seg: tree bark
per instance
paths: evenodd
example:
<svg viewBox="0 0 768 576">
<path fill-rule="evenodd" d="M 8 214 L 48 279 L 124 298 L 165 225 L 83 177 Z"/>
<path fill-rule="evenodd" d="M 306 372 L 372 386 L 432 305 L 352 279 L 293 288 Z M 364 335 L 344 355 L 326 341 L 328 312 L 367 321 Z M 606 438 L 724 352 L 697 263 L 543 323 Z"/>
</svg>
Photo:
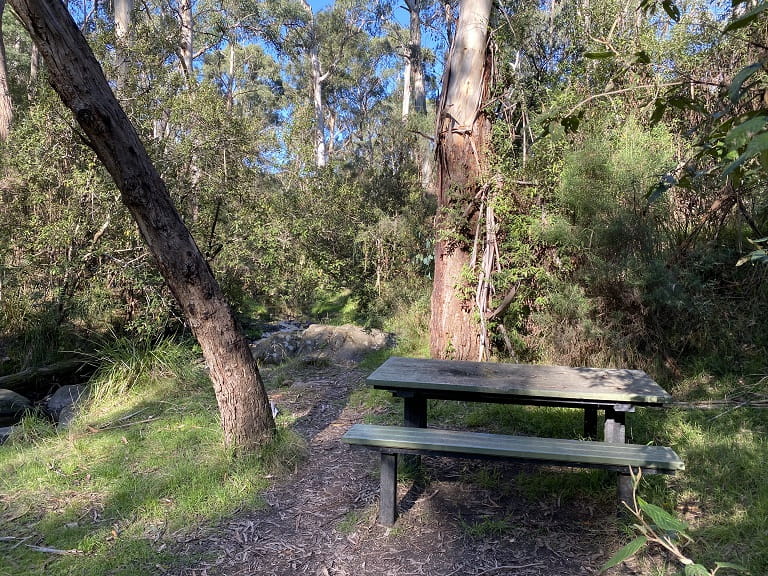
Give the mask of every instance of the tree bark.
<svg viewBox="0 0 768 576">
<path fill-rule="evenodd" d="M 9 88 L 6 61 L 6 54 L 2 28 L 2 19 L 5 6 L 5 0 L 0 0 L 0 141 L 6 141 L 9 135 L 12 122 L 13 122 L 13 105 Z"/>
<path fill-rule="evenodd" d="M 173 205 L 165 185 L 150 160 L 135 130 L 115 98 L 95 57 L 64 5 L 59 0 L 9 0 L 23 25 L 39 48 L 47 66 L 49 81 L 64 102 L 72 111 L 96 153 L 112 176 L 120 191 L 122 200 L 134 217 L 162 275 L 172 291 L 201 347 L 209 369 L 219 408 L 226 443 L 242 451 L 251 450 L 273 436 L 274 424 L 270 407 L 259 373 L 246 341 L 209 267 Z"/>
<path fill-rule="evenodd" d="M 308 15 L 309 36 L 308 47 L 310 62 L 311 85 L 314 117 L 315 123 L 315 137 L 314 141 L 316 167 L 321 168 L 327 165 L 327 153 L 325 139 L 325 126 L 322 93 L 322 85 L 327 76 L 322 73 L 315 19 L 311 5 L 306 0 L 302 0 L 302 4 Z"/>
<path fill-rule="evenodd" d="M 182 65 L 187 82 L 191 85 L 194 78 L 193 62 L 194 56 L 193 46 L 194 34 L 194 20 L 192 6 L 192 0 L 179 0 L 179 6 L 181 33 L 180 49 Z"/>
<path fill-rule="evenodd" d="M 438 109 L 436 142 L 438 165 L 437 204 L 434 281 L 431 305 L 430 348 L 432 357 L 468 360 L 478 360 L 480 353 L 479 333 L 473 303 L 473 290 L 461 282 L 470 264 L 470 246 L 459 238 L 471 235 L 473 219 L 477 217 L 474 200 L 481 186 L 485 170 L 486 154 L 490 141 L 490 122 L 482 110 L 482 105 L 488 94 L 490 69 L 488 62 L 488 31 L 492 0 L 462 0 L 459 19 L 443 77 L 443 90 Z"/>
<path fill-rule="evenodd" d="M 118 72 L 117 81 L 118 92 L 124 89 L 128 77 L 129 69 L 129 59 L 127 53 L 131 43 L 131 23 L 134 4 L 134 0 L 114 0 L 114 18 L 116 42 L 116 55 Z"/>
</svg>

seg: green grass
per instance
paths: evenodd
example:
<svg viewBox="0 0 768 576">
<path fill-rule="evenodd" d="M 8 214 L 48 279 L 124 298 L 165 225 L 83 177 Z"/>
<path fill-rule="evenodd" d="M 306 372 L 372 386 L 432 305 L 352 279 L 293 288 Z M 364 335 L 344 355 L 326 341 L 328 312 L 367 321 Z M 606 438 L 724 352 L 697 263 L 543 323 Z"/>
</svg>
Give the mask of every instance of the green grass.
<svg viewBox="0 0 768 576">
<path fill-rule="evenodd" d="M 58 432 L 40 420 L 28 418 L 10 443 L 0 447 L 0 537 L 0 576 L 37 573 L 93 576 L 156 573 L 196 559 L 172 554 L 174 543 L 244 508 L 262 507 L 261 495 L 268 484 L 268 476 L 290 472 L 307 453 L 302 438 L 282 427 L 273 441 L 257 455 L 236 458 L 224 447 L 213 390 L 203 371 L 187 349 L 165 343 L 134 365 L 131 383 L 119 382 L 123 366 L 101 372 L 100 390 L 69 432 Z M 62 555 L 37 551 L 28 545 L 78 552 Z"/>
<path fill-rule="evenodd" d="M 480 539 L 497 538 L 509 533 L 511 529 L 509 522 L 504 519 L 487 518 L 473 522 L 467 522 L 460 518 L 460 525 L 464 533 L 471 538 L 476 539 Z"/>
<path fill-rule="evenodd" d="M 732 562 L 744 565 L 753 576 L 768 574 L 768 420 L 768 410 L 742 407 L 731 411 L 723 410 L 639 408 L 627 418 L 627 442 L 670 446 L 684 459 L 686 470 L 674 476 L 646 476 L 641 483 L 639 495 L 673 513 L 688 523 L 694 540 L 684 550 L 691 558 L 711 568 L 718 562 Z M 583 412 L 570 409 L 436 401 L 430 400 L 428 418 L 431 425 L 453 428 L 477 429 L 500 433 L 579 438 L 583 433 Z M 490 464 L 487 470 L 466 479 L 487 490 L 498 486 L 499 495 L 513 489 L 531 501 L 556 497 L 561 501 L 614 502 L 616 488 L 614 474 L 598 470 L 572 470 L 558 471 L 542 468 L 518 475 L 513 486 L 500 486 L 499 478 Z M 692 377 L 669 387 L 676 400 L 696 400 L 741 397 L 747 392 L 765 397 L 766 382 L 745 383 L 744 379 L 731 375 L 717 377 L 697 371 Z M 402 417 L 402 405 L 384 392 L 364 389 L 353 395 L 351 401 L 367 409 L 366 421 L 398 424 Z M 462 527 L 467 534 L 482 537 L 504 527 L 492 520 Z"/>
</svg>

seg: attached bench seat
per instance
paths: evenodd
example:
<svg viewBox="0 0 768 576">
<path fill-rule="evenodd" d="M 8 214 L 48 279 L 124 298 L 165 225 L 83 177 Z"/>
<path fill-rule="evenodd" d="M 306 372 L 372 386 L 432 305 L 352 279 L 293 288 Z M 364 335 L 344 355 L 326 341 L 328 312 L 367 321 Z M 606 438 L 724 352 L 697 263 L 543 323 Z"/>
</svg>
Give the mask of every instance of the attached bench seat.
<svg viewBox="0 0 768 576">
<path fill-rule="evenodd" d="M 675 452 L 666 447 L 561 439 L 515 436 L 424 428 L 354 424 L 341 439 L 345 442 L 379 450 L 381 454 L 381 477 L 380 522 L 385 525 L 393 525 L 396 515 L 397 454 L 418 454 L 475 458 L 494 458 L 536 463 L 580 467 L 595 467 L 611 469 L 628 475 L 630 468 L 652 473 L 673 473 L 684 469 L 684 464 Z M 619 497 L 626 500 L 626 494 Z"/>
</svg>

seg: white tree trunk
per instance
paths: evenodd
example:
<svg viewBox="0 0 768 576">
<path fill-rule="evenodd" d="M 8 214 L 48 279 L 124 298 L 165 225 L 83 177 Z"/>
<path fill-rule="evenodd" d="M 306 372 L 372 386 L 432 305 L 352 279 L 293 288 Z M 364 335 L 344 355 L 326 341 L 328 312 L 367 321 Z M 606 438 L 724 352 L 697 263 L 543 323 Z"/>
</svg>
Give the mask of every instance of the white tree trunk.
<svg viewBox="0 0 768 576">
<path fill-rule="evenodd" d="M 420 14 L 421 4 L 420 0 L 406 0 L 410 14 L 410 47 L 414 110 L 418 114 L 426 114 L 426 98 L 424 76 L 424 67 L 422 53 L 421 16 Z"/>
<path fill-rule="evenodd" d="M 114 15 L 116 42 L 116 56 L 118 72 L 117 83 L 118 91 L 123 91 L 129 72 L 129 61 L 127 53 L 132 41 L 131 34 L 131 22 L 134 5 L 134 0 L 114 0 Z"/>
<path fill-rule="evenodd" d="M 321 168 L 327 165 L 327 154 L 325 140 L 325 132 L 324 109 L 322 95 L 322 85 L 326 77 L 322 72 L 314 15 L 311 7 L 307 0 L 302 0 L 302 4 L 309 17 L 309 50 L 312 97 L 315 126 L 315 133 L 314 142 L 316 167 Z"/>
<path fill-rule="evenodd" d="M 405 58 L 405 62 L 403 78 L 402 116 L 403 120 L 408 118 L 410 111 L 410 104 L 412 96 L 411 82 L 412 74 L 411 56 L 409 50 L 409 54 Z"/>
<path fill-rule="evenodd" d="M 180 50 L 182 67 L 188 82 L 191 83 L 194 79 L 193 61 L 194 57 L 193 46 L 194 22 L 192 4 L 192 0 L 179 0 L 179 8 L 181 32 Z"/>
</svg>

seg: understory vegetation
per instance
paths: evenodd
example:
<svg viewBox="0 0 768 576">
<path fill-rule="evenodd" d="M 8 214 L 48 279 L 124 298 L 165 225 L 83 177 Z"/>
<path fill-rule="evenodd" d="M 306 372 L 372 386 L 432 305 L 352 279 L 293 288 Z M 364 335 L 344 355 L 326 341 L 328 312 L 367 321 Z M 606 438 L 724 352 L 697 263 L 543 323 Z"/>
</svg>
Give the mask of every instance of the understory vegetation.
<svg viewBox="0 0 768 576">
<path fill-rule="evenodd" d="M 765 11 L 732 13 L 713 2 L 641 2 L 638 6 L 605 0 L 567 3 L 503 3 L 494 19 L 492 41 L 496 63 L 487 111 L 493 119 L 491 167 L 474 202 L 483 207 L 472 231 L 459 231 L 477 255 L 495 254 L 487 275 L 478 262 L 460 280 L 470 308 L 479 289 L 487 290 L 497 312 L 486 320 L 493 361 L 642 368 L 674 396 L 676 405 L 663 411 L 641 410 L 632 416 L 627 440 L 672 446 L 686 463 L 686 471 L 672 478 L 645 478 L 641 496 L 690 523 L 689 555 L 709 567 L 722 560 L 742 564 L 755 576 L 768 573 L 768 414 L 764 408 L 768 389 L 768 272 L 765 249 L 768 226 Z M 0 377 L 76 357 L 92 367 L 91 398 L 67 432 L 34 413 L 24 418 L 0 449 L 0 576 L 35 573 L 92 575 L 149 573 L 176 565 L 172 544 L 240 510 L 257 510 L 270 479 L 291 473 L 307 454 L 303 439 L 290 428 L 292 414 L 280 415 L 275 440 L 255 455 L 237 458 L 223 448 L 214 393 L 192 336 L 114 186 L 68 112 L 45 81 L 44 67 L 31 76 L 31 42 L 7 10 L 2 19 L 14 116 L 11 134 L 0 146 Z M 427 356 L 436 202 L 425 184 L 440 63 L 449 47 L 440 33 L 424 51 L 428 104 L 425 114 L 402 115 L 401 57 L 405 32 L 379 14 L 355 25 L 343 20 L 370 7 L 342 1 L 316 21 L 329 55 L 341 55 L 324 87 L 329 148 L 327 165 L 314 163 L 308 53 L 296 37 L 304 25 L 297 2 L 269 2 L 255 24 L 246 4 L 202 11 L 196 25 L 221 39 L 199 54 L 198 76 L 190 81 L 175 64 L 179 30 L 163 3 L 148 2 L 137 8 L 130 77 L 114 83 L 121 102 L 145 142 L 179 210 L 251 338 L 259 336 L 262 322 L 285 319 L 358 324 L 395 333 L 397 347 L 368 357 L 363 367 L 372 369 L 388 355 Z M 564 410 L 435 403 L 430 417 L 452 426 L 578 438 L 580 415 Z M 611 476 L 595 472 L 546 473 L 519 478 L 531 500 L 553 492 L 566 499 L 611 499 Z M 110 79 L 118 78 L 116 28 L 103 7 L 79 21 Z M 375 421 L 397 421 L 400 410 L 390 397 L 362 388 L 350 397 Z M 648 574 L 672 574 L 681 567 L 653 552 L 640 560 Z M 466 527 L 474 538 L 504 530 L 504 524 Z M 433 27 L 441 14 L 423 8 Z"/>
</svg>

